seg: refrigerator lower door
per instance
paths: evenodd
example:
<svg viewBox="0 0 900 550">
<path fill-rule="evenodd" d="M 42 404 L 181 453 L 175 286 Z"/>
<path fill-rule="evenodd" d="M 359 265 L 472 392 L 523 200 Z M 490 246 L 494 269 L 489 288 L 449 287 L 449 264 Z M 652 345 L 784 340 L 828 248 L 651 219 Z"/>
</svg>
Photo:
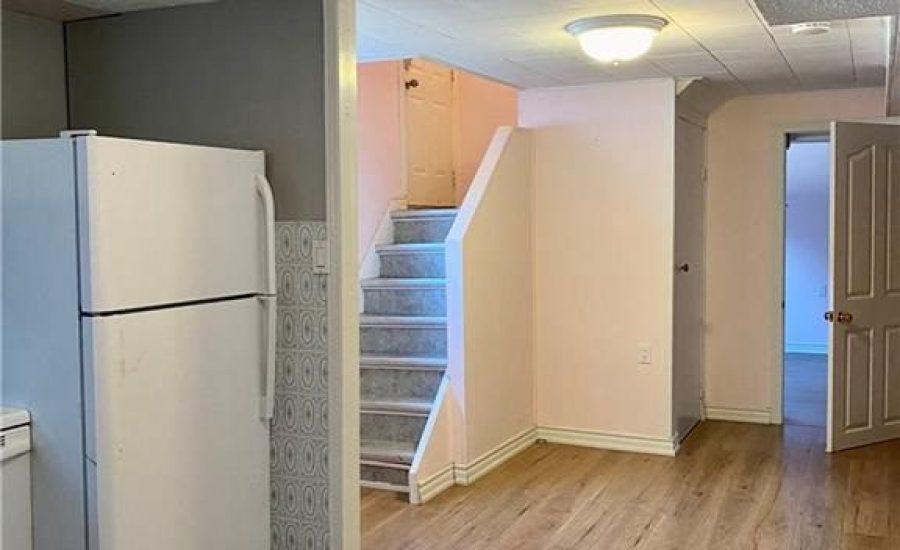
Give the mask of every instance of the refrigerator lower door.
<svg viewBox="0 0 900 550">
<path fill-rule="evenodd" d="M 95 525 L 90 527 L 97 540 L 91 541 L 91 548 L 102 550 L 193 550 L 203 548 L 222 550 L 267 549 L 269 544 L 269 425 L 259 414 L 260 397 L 265 390 L 266 349 L 263 305 L 256 297 L 112 316 L 83 318 L 88 468 L 97 485 L 88 492 Z"/>
<path fill-rule="evenodd" d="M 273 215 L 268 206 L 268 188 L 259 185 L 259 177 L 265 173 L 263 152 L 90 136 L 75 138 L 78 176 L 79 224 L 82 311 L 94 313 L 113 312 L 185 302 L 267 292 L 266 239 Z"/>
</svg>

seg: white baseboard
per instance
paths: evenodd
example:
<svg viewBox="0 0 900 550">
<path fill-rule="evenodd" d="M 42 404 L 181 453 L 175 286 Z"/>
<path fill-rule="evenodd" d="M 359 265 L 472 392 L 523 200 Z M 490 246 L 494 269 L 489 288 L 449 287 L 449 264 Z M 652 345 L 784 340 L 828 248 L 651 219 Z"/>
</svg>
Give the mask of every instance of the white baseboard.
<svg viewBox="0 0 900 550">
<path fill-rule="evenodd" d="M 737 422 L 761 424 L 772 424 L 772 413 L 768 410 L 762 410 L 722 407 L 706 407 L 706 419 L 733 422 Z"/>
<path fill-rule="evenodd" d="M 824 355 L 828 354 L 828 343 L 785 343 L 785 353 L 807 354 Z"/>
<path fill-rule="evenodd" d="M 678 448 L 678 444 L 673 439 L 667 438 L 657 438 L 628 434 L 610 433 L 577 429 L 556 427 L 539 427 L 537 431 L 537 437 L 551 443 L 555 443 L 596 448 L 601 449 L 651 454 L 670 456 L 674 456 Z"/>
<path fill-rule="evenodd" d="M 504 463 L 540 439 L 553 443 L 620 451 L 670 456 L 674 456 L 678 449 L 678 442 L 672 439 L 591 431 L 567 428 L 551 427 L 539 427 L 526 430 L 504 442 L 467 464 L 449 464 L 424 480 L 417 482 L 415 504 L 425 503 L 453 485 L 469 485 Z"/>
<path fill-rule="evenodd" d="M 469 485 L 534 443 L 537 438 L 537 430 L 532 428 L 526 430 L 502 443 L 493 449 L 483 454 L 470 463 L 462 465 L 458 464 L 454 466 L 454 475 L 455 483 L 461 485 Z"/>
<path fill-rule="evenodd" d="M 450 463 L 425 480 L 418 483 L 418 494 L 415 504 L 422 504 L 430 500 L 442 492 L 455 484 L 454 465 Z"/>
</svg>

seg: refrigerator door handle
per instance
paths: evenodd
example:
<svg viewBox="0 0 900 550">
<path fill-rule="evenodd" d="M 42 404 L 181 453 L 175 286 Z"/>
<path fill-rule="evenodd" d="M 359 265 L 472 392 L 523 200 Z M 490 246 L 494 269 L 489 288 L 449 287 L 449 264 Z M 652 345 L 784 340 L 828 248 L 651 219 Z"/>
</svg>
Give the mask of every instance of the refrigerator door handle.
<svg viewBox="0 0 900 550">
<path fill-rule="evenodd" d="M 264 174 L 256 174 L 255 181 L 256 190 L 262 200 L 264 208 L 265 253 L 266 271 L 266 276 L 264 294 L 272 295 L 276 295 L 275 253 L 274 248 L 274 200 L 270 185 Z"/>
<path fill-rule="evenodd" d="M 263 382 L 264 386 L 260 406 L 260 417 L 264 420 L 272 420 L 274 413 L 274 396 L 277 316 L 276 303 L 276 283 L 274 237 L 274 201 L 270 185 L 264 174 L 257 174 L 255 178 L 256 190 L 262 201 L 264 209 L 265 253 L 265 287 L 263 293 L 259 298 L 265 309 L 265 331 L 264 336 L 265 356 L 263 361 L 264 375 Z"/>
<path fill-rule="evenodd" d="M 274 415 L 274 391 L 276 368 L 275 364 L 276 348 L 276 334 L 275 329 L 277 321 L 276 310 L 276 300 L 274 296 L 258 296 L 260 302 L 265 309 L 264 330 L 264 340 L 263 381 L 264 386 L 260 403 L 260 417 L 264 420 L 271 420 Z"/>
</svg>

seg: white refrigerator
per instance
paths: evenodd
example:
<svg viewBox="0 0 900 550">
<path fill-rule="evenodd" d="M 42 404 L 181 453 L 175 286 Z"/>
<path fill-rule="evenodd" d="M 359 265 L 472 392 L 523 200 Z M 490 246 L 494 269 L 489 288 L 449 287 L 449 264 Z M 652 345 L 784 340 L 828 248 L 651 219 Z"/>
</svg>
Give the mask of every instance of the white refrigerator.
<svg viewBox="0 0 900 550">
<path fill-rule="evenodd" d="M 74 131 L 53 139 L 2 142 L 3 225 L 3 405 L 29 409 L 32 413 L 34 550 L 86 549 L 123 550 L 265 549 L 269 547 L 269 426 L 273 405 L 275 302 L 272 195 L 264 176 L 263 152 L 108 138 Z"/>
</svg>

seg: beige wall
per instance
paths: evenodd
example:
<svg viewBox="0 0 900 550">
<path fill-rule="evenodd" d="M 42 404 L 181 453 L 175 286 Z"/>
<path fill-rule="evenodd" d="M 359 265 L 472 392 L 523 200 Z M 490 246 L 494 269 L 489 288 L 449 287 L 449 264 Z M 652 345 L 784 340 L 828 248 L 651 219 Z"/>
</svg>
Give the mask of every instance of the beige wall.
<svg viewBox="0 0 900 550">
<path fill-rule="evenodd" d="M 672 434 L 671 375 L 673 250 L 674 81 L 650 80 L 576 88 L 525 91 L 520 94 L 520 126 L 534 128 L 535 226 L 535 318 L 537 406 L 537 425 L 544 427 L 560 427 L 604 434 L 626 434 L 670 440 Z M 652 345 L 652 365 L 638 365 L 639 345 Z"/>
<path fill-rule="evenodd" d="M 386 62 L 360 63 L 357 67 L 358 186 L 359 200 L 358 228 L 359 232 L 358 249 L 360 264 L 372 244 L 380 225 L 393 200 L 403 200 L 406 195 L 405 178 L 402 161 L 401 116 L 403 97 L 400 87 L 402 64 L 399 60 Z"/>
<path fill-rule="evenodd" d="M 456 69 L 454 85 L 454 141 L 457 184 L 455 191 L 456 204 L 461 204 L 491 140 L 499 126 L 516 126 L 518 111 L 518 91 L 511 87 Z"/>
<path fill-rule="evenodd" d="M 513 437 L 534 427 L 534 397 L 532 241 L 531 137 L 527 131 L 502 128 L 492 141 L 447 240 L 449 374 L 454 401 L 458 407 L 456 426 L 463 426 L 464 439 L 457 444 L 457 462 L 467 464 Z"/>
<path fill-rule="evenodd" d="M 7 10 L 2 10 L 2 46 L 0 50 L 2 54 L 2 117 L 2 129 L 0 133 L 4 139 L 54 137 L 67 128 L 64 38 L 63 40 L 63 24 Z"/>
<path fill-rule="evenodd" d="M 707 274 L 706 399 L 708 407 L 740 409 L 768 414 L 777 408 L 779 383 L 777 376 L 782 351 L 781 326 L 783 223 L 783 182 L 780 175 L 784 154 L 779 142 L 785 131 L 798 128 L 827 127 L 827 121 L 835 118 L 874 117 L 883 115 L 883 93 L 879 88 L 741 97 L 728 102 L 710 117 L 708 135 L 707 246 Z M 774 421 L 781 415 L 775 410 Z"/>
</svg>

